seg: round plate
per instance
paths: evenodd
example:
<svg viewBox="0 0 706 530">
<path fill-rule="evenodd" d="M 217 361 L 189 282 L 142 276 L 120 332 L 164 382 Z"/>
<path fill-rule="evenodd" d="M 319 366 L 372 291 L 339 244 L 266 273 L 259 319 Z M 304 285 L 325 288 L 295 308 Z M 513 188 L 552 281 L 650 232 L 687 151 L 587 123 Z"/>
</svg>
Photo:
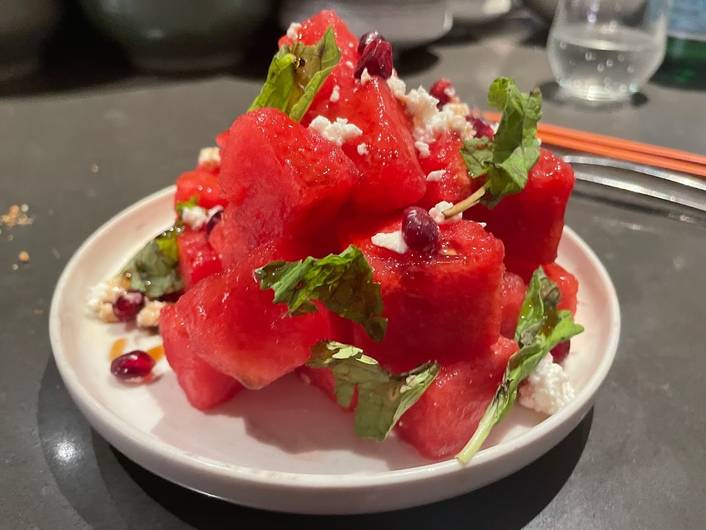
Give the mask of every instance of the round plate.
<svg viewBox="0 0 706 530">
<path fill-rule="evenodd" d="M 161 374 L 152 384 L 122 385 L 109 372 L 109 349 L 116 338 L 127 338 L 127 348 L 147 348 L 160 343 L 160 337 L 123 324 L 104 324 L 89 313 L 86 302 L 90 287 L 116 273 L 131 255 L 173 220 L 172 201 L 174 186 L 147 197 L 121 213 L 95 232 L 71 258 L 57 285 L 51 306 L 50 333 L 56 364 L 71 395 L 92 426 L 122 453 L 151 471 L 182 486 L 240 504 L 272 510 L 319 514 L 361 513 L 398 509 L 428 503 L 464 493 L 499 479 L 529 464 L 565 437 L 586 414 L 613 361 L 619 337 L 620 315 L 616 292 L 602 264 L 586 244 L 566 227 L 559 251 L 559 261 L 578 276 L 581 285 L 577 318 L 587 330 L 572 341 L 572 352 L 564 365 L 577 391 L 576 398 L 560 412 L 548 418 L 516 406 L 491 435 L 483 448 L 466 467 L 453 460 L 433 462 L 424 459 L 411 447 L 393 436 L 382 443 L 356 438 L 351 418 L 316 389 L 290 375 L 262 390 L 241 392 L 235 399 L 205 414 L 189 406 L 165 360 L 158 363 Z"/>
</svg>

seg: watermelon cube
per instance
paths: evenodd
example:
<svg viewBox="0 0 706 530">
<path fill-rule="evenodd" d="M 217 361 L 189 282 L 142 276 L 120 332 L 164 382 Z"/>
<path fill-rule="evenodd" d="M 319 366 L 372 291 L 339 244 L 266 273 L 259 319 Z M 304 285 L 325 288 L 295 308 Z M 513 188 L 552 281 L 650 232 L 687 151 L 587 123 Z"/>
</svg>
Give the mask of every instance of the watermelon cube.
<svg viewBox="0 0 706 530">
<path fill-rule="evenodd" d="M 525 284 L 520 276 L 510 272 L 506 271 L 503 277 L 501 288 L 501 304 L 502 308 L 501 325 L 501 334 L 506 337 L 510 338 L 514 338 L 518 320 L 526 290 Z"/>
<path fill-rule="evenodd" d="M 445 132 L 429 145 L 430 154 L 426 157 L 420 157 L 419 161 L 425 175 L 429 175 L 443 171 L 440 177 L 433 177 L 427 184 L 426 194 L 420 202 L 422 206 L 430 208 L 442 201 L 457 203 L 469 195 L 483 183 L 471 179 L 468 174 L 466 166 L 460 151 L 463 143 L 457 132 Z"/>
<path fill-rule="evenodd" d="M 295 317 L 287 317 L 285 304 L 273 304 L 273 294 L 271 290 L 261 291 L 252 273 L 255 264 L 244 261 L 239 266 L 201 280 L 181 297 L 176 304 L 177 308 L 184 317 L 184 324 L 197 355 L 217 371 L 235 378 L 244 386 L 251 389 L 261 388 L 305 363 L 309 359 L 311 346 L 330 335 L 329 322 L 326 314 L 321 312 Z"/>
<path fill-rule="evenodd" d="M 475 356 L 471 359 L 443 365 L 434 381 L 421 397 L 401 418 L 396 428 L 398 435 L 413 446 L 424 456 L 430 459 L 441 459 L 451 457 L 458 453 L 470 439 L 501 381 L 510 356 L 517 351 L 517 345 L 515 341 L 501 336 L 488 352 L 480 356 Z"/>
<path fill-rule="evenodd" d="M 163 308 L 160 314 L 160 334 L 162 335 L 165 353 L 168 362 L 175 373 L 179 384 L 191 405 L 200 410 L 208 410 L 232 398 L 242 387 L 236 380 L 217 371 L 195 354 L 192 348 L 192 343 L 179 310 L 173 305 L 168 305 Z"/>
<path fill-rule="evenodd" d="M 385 214 L 416 203 L 423 197 L 426 191 L 426 177 L 418 161 L 407 116 L 385 81 L 379 78 L 375 78 L 364 84 L 359 84 L 348 101 L 321 113 L 331 121 L 339 117 L 345 118 L 362 130 L 362 135 L 345 143 L 342 148 L 359 170 L 361 178 L 353 190 L 353 201 L 360 211 L 375 215 Z M 310 115 L 319 110 L 310 110 Z"/>
<path fill-rule="evenodd" d="M 197 168 L 196 170 L 185 172 L 178 177 L 176 182 L 175 205 L 196 198 L 197 204 L 202 207 L 208 209 L 218 205 L 225 206 L 226 200 L 222 197 L 219 183 L 218 176 L 211 171 Z"/>
<path fill-rule="evenodd" d="M 357 48 L 358 44 L 358 39 L 349 29 L 345 22 L 332 10 L 322 10 L 303 22 L 297 32 L 298 36 L 298 41 L 308 45 L 314 45 L 323 37 L 329 27 L 332 27 L 335 35 L 337 45 L 341 52 L 341 62 L 348 60 L 355 60 L 358 56 Z M 289 35 L 284 35 L 279 39 L 278 44 L 280 48 L 286 45 L 292 46 L 293 42 Z"/>
<path fill-rule="evenodd" d="M 467 215 L 476 220 L 486 222 L 488 230 L 504 242 L 506 255 L 505 264 L 510 271 L 520 275 L 524 281 L 529 281 L 533 271 L 539 266 L 556 260 L 558 245 L 563 231 L 565 210 L 574 184 L 575 179 L 572 167 L 545 149 L 542 149 L 539 159 L 530 171 L 527 185 L 520 193 L 503 198 L 495 208 L 489 209 L 479 206 L 470 209 Z"/>
<path fill-rule="evenodd" d="M 209 242 L 209 237 L 204 229 L 197 231 L 187 228 L 177 237 L 177 242 L 179 254 L 179 265 L 182 278 L 186 289 L 190 288 L 203 278 L 219 272 L 223 269 L 217 252 L 211 246 Z"/>
<path fill-rule="evenodd" d="M 374 343 L 358 325 L 354 327 L 355 343 L 391 370 L 397 372 L 406 371 L 428 360 L 458 360 L 486 353 L 499 337 L 501 312 L 500 291 L 503 270 L 503 244 L 475 222 L 464 221 L 441 225 L 441 250 L 432 256 L 410 251 L 401 254 L 373 245 L 370 237 L 378 232 L 392 232 L 400 229 L 401 221 L 396 220 L 352 241 L 365 255 L 373 270 L 375 280 L 381 284 L 385 315 L 389 321 L 386 336 L 381 343 Z"/>
<path fill-rule="evenodd" d="M 576 277 L 561 266 L 556 263 L 542 265 L 545 273 L 549 279 L 556 283 L 561 294 L 558 308 L 568 310 L 575 315 L 577 306 L 578 281 Z"/>
</svg>

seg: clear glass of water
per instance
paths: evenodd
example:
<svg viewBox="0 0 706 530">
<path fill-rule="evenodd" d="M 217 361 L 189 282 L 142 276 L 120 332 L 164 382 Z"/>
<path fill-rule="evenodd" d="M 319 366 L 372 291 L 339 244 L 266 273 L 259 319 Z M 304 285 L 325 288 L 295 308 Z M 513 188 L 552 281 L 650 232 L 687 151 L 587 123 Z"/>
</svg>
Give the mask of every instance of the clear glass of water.
<svg viewBox="0 0 706 530">
<path fill-rule="evenodd" d="M 669 0 L 559 0 L 547 47 L 549 61 L 555 77 L 564 92 L 573 97 L 596 102 L 607 102 L 627 100 L 652 76 L 662 62 L 665 53 Z"/>
</svg>

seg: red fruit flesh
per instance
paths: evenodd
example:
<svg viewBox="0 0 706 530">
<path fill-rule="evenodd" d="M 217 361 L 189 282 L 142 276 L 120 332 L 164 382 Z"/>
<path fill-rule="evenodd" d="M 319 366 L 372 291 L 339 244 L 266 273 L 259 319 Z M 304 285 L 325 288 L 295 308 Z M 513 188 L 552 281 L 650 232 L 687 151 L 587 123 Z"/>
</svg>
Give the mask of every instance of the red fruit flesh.
<svg viewBox="0 0 706 530">
<path fill-rule="evenodd" d="M 217 252 L 213 249 L 209 243 L 209 235 L 204 231 L 194 231 L 186 228 L 183 233 L 178 236 L 177 242 L 179 253 L 179 265 L 182 278 L 186 289 L 190 288 L 205 277 L 218 273 L 222 270 L 222 264 Z"/>
<path fill-rule="evenodd" d="M 425 176 L 418 162 L 413 140 L 404 111 L 384 81 L 377 77 L 357 89 L 340 115 L 345 117 L 363 131 L 361 136 L 344 144 L 343 149 L 360 171 L 361 178 L 353 192 L 353 201 L 360 210 L 372 214 L 385 214 L 414 204 L 422 198 L 426 190 Z M 361 154 L 358 150 L 359 144 L 365 144 L 366 148 Z M 332 120 L 338 116 L 326 116 Z"/>
<path fill-rule="evenodd" d="M 245 387 L 253 389 L 261 388 L 306 362 L 310 355 L 310 346 L 330 335 L 328 318 L 321 312 L 295 317 L 286 317 L 286 305 L 272 303 L 273 294 L 271 290 L 261 291 L 252 274 L 253 265 L 244 261 L 240 266 L 202 280 L 180 298 L 176 305 L 183 317 L 186 330 L 191 339 L 194 352 L 217 371 L 235 378 Z"/>
<path fill-rule="evenodd" d="M 501 331 L 502 335 L 509 338 L 514 338 L 518 320 L 526 290 L 526 286 L 521 277 L 513 273 L 506 271 L 503 277 L 501 289 L 501 304 L 502 308 Z"/>
<path fill-rule="evenodd" d="M 237 263 L 254 249 L 262 245 L 270 245 L 281 251 L 276 257 L 283 259 L 298 258 L 313 253 L 313 249 L 332 232 L 333 221 L 358 178 L 357 170 L 337 145 L 325 139 L 317 133 L 293 121 L 277 109 L 260 109 L 241 116 L 233 124 L 222 152 L 221 186 L 230 203 L 224 213 L 222 223 L 226 245 L 221 250 L 225 264 L 229 266 Z M 288 256 L 284 249 L 291 249 L 294 256 Z"/>
<path fill-rule="evenodd" d="M 438 80 L 430 87 L 429 94 L 438 100 L 437 108 L 441 109 L 446 104 L 452 101 L 452 99 L 457 99 L 454 86 L 450 80 L 445 78 L 442 78 Z"/>
<path fill-rule="evenodd" d="M 577 305 L 577 295 L 579 286 L 577 278 L 565 269 L 556 263 L 544 264 L 543 268 L 548 278 L 557 284 L 561 294 L 558 309 L 565 309 L 571 311 L 575 316 Z"/>
<path fill-rule="evenodd" d="M 568 340 L 560 343 L 551 350 L 551 352 L 554 362 L 560 363 L 567 357 L 570 352 L 570 340 Z"/>
<path fill-rule="evenodd" d="M 512 340 L 501 337 L 486 354 L 467 361 L 462 361 L 442 366 L 440 372 L 434 381 L 421 397 L 401 418 L 396 429 L 399 436 L 412 445 L 424 456 L 431 459 L 441 459 L 451 457 L 462 449 L 476 430 L 479 421 L 501 382 L 509 357 L 517 350 L 517 344 Z"/>
<path fill-rule="evenodd" d="M 504 242 L 506 255 L 505 263 L 510 271 L 520 275 L 527 282 L 535 269 L 541 265 L 552 262 L 556 259 L 558 245 L 562 234 L 565 210 L 573 187 L 575 178 L 572 167 L 543 148 L 539 159 L 530 172 L 526 187 L 520 193 L 504 197 L 494 209 L 488 209 L 479 205 L 468 210 L 468 217 L 487 223 L 487 229 Z"/>
<path fill-rule="evenodd" d="M 378 39 L 386 40 L 383 35 L 376 31 L 370 31 L 372 32 L 367 32 L 362 35 L 359 40 L 357 50 L 358 54 L 362 54 L 368 44 L 369 44 L 375 40 Z"/>
<path fill-rule="evenodd" d="M 201 410 L 208 410 L 232 398 L 242 387 L 236 380 L 217 371 L 193 352 L 192 347 L 192 342 L 188 334 L 179 310 L 173 304 L 163 308 L 160 314 L 160 332 L 162 336 L 166 358 L 177 377 L 178 382 L 192 406 Z"/>
<path fill-rule="evenodd" d="M 144 295 L 138 291 L 128 291 L 118 297 L 112 305 L 112 309 L 114 314 L 118 320 L 125 322 L 133 320 L 137 315 L 144 305 Z"/>
<path fill-rule="evenodd" d="M 394 221 L 352 241 L 362 250 L 373 270 L 375 280 L 381 284 L 385 315 L 389 320 L 386 336 L 381 343 L 372 342 L 358 325 L 354 327 L 355 343 L 390 369 L 397 372 L 406 371 L 430 359 L 449 361 L 463 359 L 475 355 L 483 355 L 499 336 L 500 324 L 500 286 L 503 270 L 503 247 L 501 242 L 485 231 L 477 223 L 465 221 L 441 226 L 441 240 L 439 252 L 432 256 L 410 251 L 402 255 L 372 244 L 369 237 L 378 232 L 392 232 L 400 229 L 401 221 Z"/>
<path fill-rule="evenodd" d="M 475 131 L 474 138 L 482 138 L 484 137 L 490 139 L 494 137 L 495 132 L 492 127 L 488 123 L 481 119 L 473 116 L 468 116 L 467 119 L 473 126 Z"/>
<path fill-rule="evenodd" d="M 425 175 L 438 170 L 445 170 L 444 174 L 439 181 L 431 181 L 426 183 L 427 188 L 426 193 L 420 203 L 424 207 L 431 208 L 439 202 L 444 201 L 455 203 L 460 201 L 469 195 L 483 183 L 479 181 L 471 179 L 468 174 L 467 169 L 460 152 L 463 144 L 458 134 L 454 132 L 446 132 L 437 138 L 435 142 L 429 144 L 431 154 L 427 157 L 420 157 L 419 161 Z"/>
<path fill-rule="evenodd" d="M 330 369 L 324 368 L 311 368 L 307 366 L 303 366 L 297 369 L 298 376 L 306 383 L 316 387 L 330 399 L 338 404 L 336 399 L 335 388 L 335 379 Z M 348 407 L 340 407 L 344 410 L 351 411 L 355 408 L 357 401 L 357 391 L 356 391 Z"/>
<path fill-rule="evenodd" d="M 198 205 L 208 209 L 218 205 L 226 205 L 226 200 L 222 197 L 218 179 L 216 175 L 210 172 L 197 169 L 197 170 L 185 172 L 178 177 L 176 183 L 177 189 L 175 195 L 175 205 L 186 202 L 195 197 Z"/>
<path fill-rule="evenodd" d="M 428 210 L 418 207 L 409 207 L 403 212 L 402 229 L 403 238 L 410 249 L 427 254 L 433 254 L 438 250 L 440 235 L 440 230 L 437 224 L 427 211 Z"/>
<path fill-rule="evenodd" d="M 355 79 L 361 79 L 362 74 L 366 69 L 370 76 L 375 76 L 383 79 L 387 79 L 391 77 L 393 70 L 393 55 L 391 43 L 382 38 L 377 38 L 370 42 L 364 49 L 359 59 L 354 72 Z"/>
</svg>

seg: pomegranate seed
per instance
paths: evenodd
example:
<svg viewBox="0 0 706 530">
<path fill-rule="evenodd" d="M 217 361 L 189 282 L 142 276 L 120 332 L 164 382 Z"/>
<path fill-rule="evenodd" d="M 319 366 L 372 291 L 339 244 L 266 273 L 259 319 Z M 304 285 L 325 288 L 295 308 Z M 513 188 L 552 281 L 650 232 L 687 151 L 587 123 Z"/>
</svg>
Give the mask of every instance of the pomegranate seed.
<svg viewBox="0 0 706 530">
<path fill-rule="evenodd" d="M 207 235 L 210 234 L 213 229 L 222 219 L 222 214 L 223 210 L 218 210 L 209 218 L 206 227 L 206 231 Z"/>
<path fill-rule="evenodd" d="M 432 85 L 429 91 L 430 95 L 438 100 L 437 107 L 440 109 L 446 104 L 450 102 L 455 95 L 455 89 L 451 81 L 445 78 L 441 78 Z"/>
<path fill-rule="evenodd" d="M 135 318 L 144 305 L 144 297 L 142 293 L 138 291 L 127 291 L 127 292 L 119 296 L 112 305 L 113 312 L 119 321 L 129 321 Z"/>
<path fill-rule="evenodd" d="M 570 349 L 570 340 L 562 342 L 555 346 L 551 351 L 552 356 L 555 362 L 559 363 L 563 361 L 569 353 Z"/>
<path fill-rule="evenodd" d="M 475 137 L 480 138 L 484 137 L 489 139 L 493 139 L 494 135 L 494 130 L 488 123 L 481 119 L 472 116 L 468 116 L 467 119 L 473 126 L 475 130 Z"/>
<path fill-rule="evenodd" d="M 402 233 L 405 241 L 411 249 L 431 254 L 437 250 L 439 246 L 440 236 L 440 230 L 437 224 L 425 209 L 418 207 L 409 207 L 403 212 Z"/>
<path fill-rule="evenodd" d="M 129 379 L 148 376 L 151 372 L 155 364 L 154 359 L 144 351 L 140 350 L 133 350 L 133 351 L 123 354 L 118 357 L 111 362 L 111 373 L 120 379 Z"/>
<path fill-rule="evenodd" d="M 393 69 L 393 64 L 392 47 L 390 43 L 382 38 L 378 37 L 369 43 L 365 48 L 359 60 L 354 74 L 356 79 L 360 79 L 364 70 L 367 69 L 369 75 L 380 77 L 383 79 L 387 79 L 391 77 Z"/>
<path fill-rule="evenodd" d="M 385 40 L 386 40 L 379 32 L 375 31 L 371 31 L 366 33 L 361 36 L 358 45 L 358 54 L 362 54 L 366 47 L 374 40 L 379 38 Z"/>
</svg>

